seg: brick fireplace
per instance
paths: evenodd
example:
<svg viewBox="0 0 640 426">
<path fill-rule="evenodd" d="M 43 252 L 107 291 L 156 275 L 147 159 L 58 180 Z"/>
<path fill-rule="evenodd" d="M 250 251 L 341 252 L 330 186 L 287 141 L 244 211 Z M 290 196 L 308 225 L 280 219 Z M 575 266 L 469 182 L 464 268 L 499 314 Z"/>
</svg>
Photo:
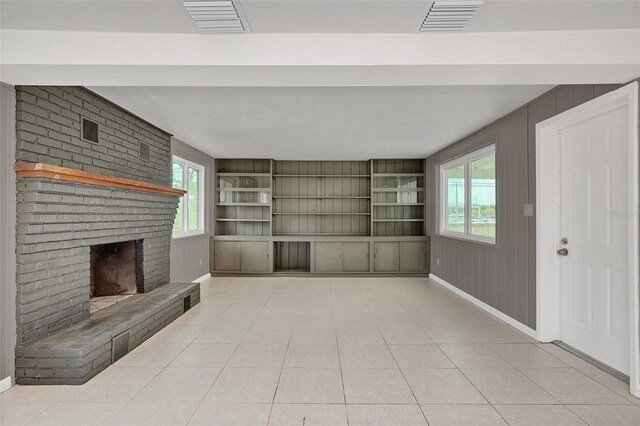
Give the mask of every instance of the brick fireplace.
<svg viewBox="0 0 640 426">
<path fill-rule="evenodd" d="M 113 362 L 112 341 L 118 333 L 131 332 L 128 348 L 132 349 L 182 312 L 182 295 L 190 294 L 195 304 L 199 298 L 199 289 L 169 285 L 170 244 L 174 217 L 181 192 L 171 188 L 171 135 L 81 87 L 44 87 L 18 86 L 16 90 L 17 144 L 17 313 L 16 375 L 18 383 L 82 383 Z M 140 298 L 132 302 L 133 297 L 90 316 L 90 297 L 141 293 Z M 86 119 L 97 124 L 97 138 L 91 142 L 82 137 L 82 126 Z M 147 313 L 160 321 L 145 321 Z M 121 325 L 130 323 L 133 328 L 124 330 Z M 155 297 L 150 291 L 163 288 Z"/>
</svg>

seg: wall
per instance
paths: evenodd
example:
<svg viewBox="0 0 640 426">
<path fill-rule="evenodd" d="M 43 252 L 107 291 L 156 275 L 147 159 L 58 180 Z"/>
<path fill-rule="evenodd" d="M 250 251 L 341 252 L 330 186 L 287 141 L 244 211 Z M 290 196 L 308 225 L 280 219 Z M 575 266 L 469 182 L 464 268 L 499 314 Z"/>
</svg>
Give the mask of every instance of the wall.
<svg viewBox="0 0 640 426">
<path fill-rule="evenodd" d="M 112 176 L 169 186 L 171 182 L 169 134 L 161 130 L 82 87 L 57 87 L 17 86 L 17 135 L 18 151 L 16 157 L 19 162 L 40 162 Z M 99 144 L 80 140 L 81 117 L 85 117 L 99 124 Z M 139 145 L 142 141 L 150 146 L 149 160 L 142 160 L 139 155 Z"/>
<path fill-rule="evenodd" d="M 579 85 L 558 87 L 502 118 L 440 151 L 427 159 L 427 181 L 429 186 L 427 204 L 428 220 L 428 233 L 432 235 L 431 260 L 431 273 L 531 328 L 536 328 L 535 217 L 524 217 L 524 204 L 535 204 L 535 125 L 548 118 L 619 87 L 615 85 Z M 497 242 L 495 246 L 439 236 L 437 202 L 439 184 L 438 165 L 488 144 L 495 140 L 497 145 Z"/>
<path fill-rule="evenodd" d="M 16 264 L 15 253 L 15 228 L 16 224 L 15 203 L 15 174 L 13 170 L 13 164 L 15 160 L 15 91 L 13 87 L 0 82 L 0 381 L 14 375 L 15 366 L 14 347 L 16 342 L 15 311 L 16 283 L 15 268 Z M 0 385 L 1 392 L 4 385 Z"/>
<path fill-rule="evenodd" d="M 209 261 L 210 257 L 209 250 L 210 243 L 209 241 L 213 228 L 214 182 L 214 162 L 213 158 L 189 146 L 176 138 L 172 138 L 171 146 L 172 154 L 205 167 L 205 202 L 204 206 L 205 228 L 205 234 L 175 239 L 171 240 L 171 282 L 190 282 L 205 275 L 210 272 Z"/>
<path fill-rule="evenodd" d="M 17 296 L 16 300 L 18 345 L 30 343 L 88 317 L 89 313 L 89 254 L 91 245 L 130 240 L 144 239 L 144 292 L 169 282 L 171 232 L 177 204 L 177 197 L 38 178 L 19 178 L 17 182 L 17 201 L 18 223 L 16 235 L 17 267 Z M 35 161 L 169 186 L 170 182 L 170 135 L 82 88 L 72 87 L 35 87 L 21 86 L 16 88 L 17 161 Z M 100 123 L 99 143 L 91 143 L 80 140 L 81 115 L 88 117 Z M 149 162 L 138 157 L 139 143 L 147 143 L 151 149 Z"/>
</svg>

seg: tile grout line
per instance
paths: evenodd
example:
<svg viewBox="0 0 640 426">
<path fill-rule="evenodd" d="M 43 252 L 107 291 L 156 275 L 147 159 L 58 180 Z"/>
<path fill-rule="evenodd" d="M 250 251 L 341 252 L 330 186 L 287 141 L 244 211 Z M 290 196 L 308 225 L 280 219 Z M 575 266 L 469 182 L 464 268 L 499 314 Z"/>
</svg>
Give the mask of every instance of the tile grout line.
<svg viewBox="0 0 640 426">
<path fill-rule="evenodd" d="M 249 330 L 257 318 L 257 315 L 248 327 L 240 341 L 236 346 L 234 350 L 229 357 L 220 371 L 211 384 L 200 400 L 197 407 L 191 415 L 185 425 L 187 425 L 192 421 L 193 417 L 201 406 L 204 400 L 211 390 L 230 361 L 244 339 Z M 226 308 L 225 310 L 222 312 L 226 312 Z M 210 326 L 214 324 L 209 324 Z"/>
<path fill-rule="evenodd" d="M 425 421 L 428 426 L 429 422 L 416 396 L 414 391 L 410 385 L 404 373 L 400 367 L 391 349 L 387 340 L 379 326 L 378 322 L 375 321 L 377 328 L 389 352 L 394 360 L 398 369 L 404 380 L 407 387 L 410 391 L 413 397 L 416 402 L 417 406 Z M 403 307 L 404 313 L 408 315 Z M 392 295 L 391 297 L 395 299 Z M 427 335 L 429 338 L 431 337 Z M 374 316 L 375 319 L 375 313 Z"/>
<path fill-rule="evenodd" d="M 349 415 L 347 406 L 346 395 L 344 380 L 344 375 L 342 366 L 342 362 L 340 352 L 340 345 L 338 339 L 338 335 L 335 314 L 335 309 L 333 303 L 333 297 L 332 298 L 332 303 L 331 305 L 332 309 L 332 313 L 333 329 L 335 333 L 335 342 L 338 354 L 338 359 L 340 371 L 341 378 L 341 382 L 343 393 L 344 408 L 347 425 L 348 426 L 350 425 Z M 333 286 L 331 287 L 331 296 L 333 296 Z"/>
<path fill-rule="evenodd" d="M 273 408 L 275 404 L 275 400 L 279 389 L 280 381 L 282 377 L 284 366 L 289 349 L 292 337 L 293 331 L 293 327 L 290 332 L 288 341 L 281 367 L 280 372 L 273 395 L 270 408 L 269 413 L 267 420 L 266 426 L 270 423 L 272 414 Z M 271 297 L 273 293 L 272 292 L 260 311 L 262 312 L 268 301 Z"/>
</svg>

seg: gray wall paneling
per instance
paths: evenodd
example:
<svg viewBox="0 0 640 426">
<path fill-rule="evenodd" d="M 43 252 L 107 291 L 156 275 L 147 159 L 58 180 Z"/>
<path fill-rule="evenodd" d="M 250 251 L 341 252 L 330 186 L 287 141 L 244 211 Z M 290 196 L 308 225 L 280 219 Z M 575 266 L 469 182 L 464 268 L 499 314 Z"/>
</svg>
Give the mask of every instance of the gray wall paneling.
<svg viewBox="0 0 640 426">
<path fill-rule="evenodd" d="M 427 232 L 431 237 L 431 270 L 435 275 L 533 329 L 536 328 L 535 217 L 524 217 L 524 204 L 535 204 L 535 125 L 546 119 L 619 87 L 617 84 L 603 85 L 587 85 L 561 86 L 554 89 L 504 117 L 440 151 L 426 160 L 427 182 L 427 196 L 425 201 L 427 214 Z M 494 138 L 497 144 L 497 187 L 498 215 L 497 242 L 495 246 L 439 236 L 437 211 L 438 165 L 486 145 Z"/>
<path fill-rule="evenodd" d="M 178 239 L 172 239 L 170 256 L 171 268 L 170 276 L 172 282 L 190 282 L 205 275 L 210 271 L 209 264 L 210 260 L 209 245 L 210 236 L 207 234 L 197 236 Z"/>
<path fill-rule="evenodd" d="M 16 150 L 15 119 L 16 103 L 14 87 L 0 82 L 0 380 L 10 377 L 14 378 L 15 370 L 16 316 L 15 308 L 16 296 L 16 257 L 15 253 L 16 205 L 16 191 L 15 174 L 13 170 Z"/>
<path fill-rule="evenodd" d="M 170 259 L 171 267 L 170 277 L 172 282 L 190 282 L 207 274 L 210 270 L 210 235 L 213 229 L 213 197 L 215 193 L 213 190 L 214 162 L 213 158 L 197 150 L 177 139 L 172 137 L 171 146 L 172 154 L 205 167 L 205 185 L 204 218 L 205 234 L 177 239 L 172 239 Z"/>
</svg>

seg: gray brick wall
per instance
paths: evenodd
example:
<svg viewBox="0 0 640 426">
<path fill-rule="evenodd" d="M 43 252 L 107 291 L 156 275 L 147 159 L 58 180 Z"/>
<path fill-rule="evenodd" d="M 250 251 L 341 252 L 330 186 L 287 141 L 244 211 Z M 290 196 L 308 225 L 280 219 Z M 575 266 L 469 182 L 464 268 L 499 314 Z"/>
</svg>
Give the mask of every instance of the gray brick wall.
<svg viewBox="0 0 640 426">
<path fill-rule="evenodd" d="M 81 87 L 63 86 L 59 87 L 45 86 L 16 86 L 17 162 L 39 162 L 91 172 L 163 185 L 171 185 L 171 147 L 169 134 Z M 99 124 L 99 143 L 94 143 L 81 140 L 81 120 L 82 116 Z M 140 141 L 150 146 L 149 161 L 139 158 L 139 147 Z"/>
<path fill-rule="evenodd" d="M 144 292 L 169 282 L 171 234 L 178 198 L 170 196 L 45 179 L 22 178 L 17 181 L 17 343 L 24 346 L 89 317 L 90 245 L 144 239 Z M 20 162 L 39 162 L 167 186 L 171 183 L 171 138 L 168 134 L 81 87 L 50 87 L 18 86 L 16 90 L 17 104 L 17 138 L 16 159 Z M 80 139 L 81 116 L 99 122 L 99 144 L 87 142 Z M 149 144 L 150 156 L 148 161 L 139 159 L 139 142 Z"/>
</svg>

